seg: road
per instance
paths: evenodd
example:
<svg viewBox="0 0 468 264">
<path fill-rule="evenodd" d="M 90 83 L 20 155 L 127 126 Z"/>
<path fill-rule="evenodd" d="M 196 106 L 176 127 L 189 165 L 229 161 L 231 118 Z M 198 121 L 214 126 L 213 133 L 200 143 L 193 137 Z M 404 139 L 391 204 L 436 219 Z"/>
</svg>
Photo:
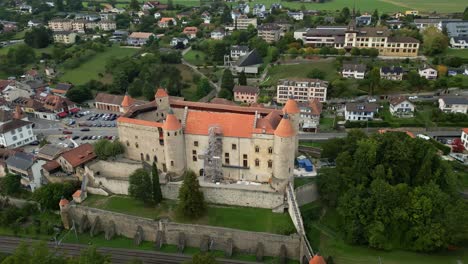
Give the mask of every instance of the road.
<svg viewBox="0 0 468 264">
<path fill-rule="evenodd" d="M 99 252 L 111 256 L 112 263 L 117 264 L 124 264 L 129 262 L 134 259 L 139 259 L 146 264 L 178 264 L 191 259 L 190 256 L 179 254 L 173 254 L 144 250 L 131 250 L 120 248 L 107 248 L 103 247 L 98 249 Z M 86 249 L 88 247 L 84 245 L 65 243 L 62 244 L 57 248 L 54 243 L 50 242 L 47 244 L 50 250 L 56 250 L 57 254 L 63 254 L 69 256 L 78 256 L 82 250 Z M 29 243 L 37 242 L 37 240 L 24 239 L 0 236 L 0 252 L 8 253 L 12 253 L 22 241 L 26 241 Z M 251 264 L 256 262 L 249 262 L 225 259 L 217 259 L 219 263 L 232 264 Z"/>
</svg>

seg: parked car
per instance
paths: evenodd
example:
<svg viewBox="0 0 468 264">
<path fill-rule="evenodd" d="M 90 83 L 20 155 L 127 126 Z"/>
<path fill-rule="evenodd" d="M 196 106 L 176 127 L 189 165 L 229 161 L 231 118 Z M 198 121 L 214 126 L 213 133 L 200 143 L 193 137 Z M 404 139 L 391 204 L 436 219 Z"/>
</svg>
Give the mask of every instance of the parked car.
<svg viewBox="0 0 468 264">
<path fill-rule="evenodd" d="M 73 134 L 73 132 L 71 131 L 65 130 L 61 133 L 66 134 Z"/>
<path fill-rule="evenodd" d="M 73 138 L 71 139 L 75 140 L 81 138 L 78 136 L 73 136 Z"/>
<path fill-rule="evenodd" d="M 88 136 L 84 136 L 80 139 L 83 140 L 87 140 L 88 138 Z"/>
<path fill-rule="evenodd" d="M 31 142 L 29 145 L 36 146 L 34 145 L 39 145 L 40 143 L 40 142 L 36 140 L 36 141 Z"/>
<path fill-rule="evenodd" d="M 84 128 L 79 131 L 81 131 L 86 132 L 91 130 L 88 128 Z"/>
</svg>

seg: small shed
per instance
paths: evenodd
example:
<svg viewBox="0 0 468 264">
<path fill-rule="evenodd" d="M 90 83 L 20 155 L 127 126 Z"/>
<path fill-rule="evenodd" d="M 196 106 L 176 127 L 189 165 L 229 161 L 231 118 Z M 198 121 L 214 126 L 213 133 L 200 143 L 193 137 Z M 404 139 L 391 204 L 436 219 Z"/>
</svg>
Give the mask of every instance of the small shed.
<svg viewBox="0 0 468 264">
<path fill-rule="evenodd" d="M 312 172 L 313 170 L 313 165 L 311 161 L 307 158 L 304 156 L 299 156 L 297 159 L 298 164 L 299 168 L 303 168 L 304 169 L 308 172 Z"/>
</svg>

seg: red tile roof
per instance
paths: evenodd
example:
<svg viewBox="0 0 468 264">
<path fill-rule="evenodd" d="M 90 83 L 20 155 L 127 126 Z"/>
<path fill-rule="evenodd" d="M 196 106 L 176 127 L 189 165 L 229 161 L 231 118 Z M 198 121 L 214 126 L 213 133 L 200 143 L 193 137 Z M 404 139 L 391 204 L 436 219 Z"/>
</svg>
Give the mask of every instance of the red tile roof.
<svg viewBox="0 0 468 264">
<path fill-rule="evenodd" d="M 92 160 L 97 157 L 96 156 L 93 150 L 93 146 L 91 144 L 87 143 L 79 146 L 60 155 L 73 167 L 73 168 Z"/>
<path fill-rule="evenodd" d="M 60 206 L 64 206 L 70 203 L 69 202 L 67 199 L 63 198 L 62 198 L 59 203 Z"/>
<path fill-rule="evenodd" d="M 120 95 L 116 95 L 105 93 L 98 93 L 95 98 L 95 101 L 98 102 L 107 104 L 120 105 L 123 101 L 124 96 Z"/>
<path fill-rule="evenodd" d="M 80 197 L 81 195 L 81 190 L 77 190 L 72 196 L 73 197 Z"/>
<path fill-rule="evenodd" d="M 185 108 L 186 106 L 190 109 L 194 109 L 208 111 L 219 112 L 242 113 L 253 113 L 257 112 L 260 114 L 268 114 L 273 111 L 280 111 L 278 110 L 269 108 L 259 107 L 247 107 L 235 105 L 230 105 L 210 103 L 197 102 L 177 100 L 170 99 L 170 104 L 172 108 Z"/>
<path fill-rule="evenodd" d="M 163 127 L 163 124 L 158 122 L 143 120 L 131 118 L 125 117 L 119 117 L 117 120 L 117 122 L 124 123 L 126 123 L 138 125 L 156 127 Z"/>
<path fill-rule="evenodd" d="M 194 34 L 195 32 L 195 35 L 198 31 L 198 28 L 196 27 L 185 27 L 183 31 L 184 34 Z"/>
<path fill-rule="evenodd" d="M 121 107 L 127 107 L 131 106 L 134 102 L 133 98 L 131 98 L 127 93 L 124 97 L 121 105 L 123 106 Z"/>
<path fill-rule="evenodd" d="M 219 126 L 222 132 L 225 137 L 232 137 L 251 138 L 254 130 L 254 115 L 250 115 L 229 113 L 206 112 L 196 111 L 189 111 L 187 115 L 185 130 L 185 134 L 208 135 L 209 127 L 215 126 Z"/>
<path fill-rule="evenodd" d="M 173 114 L 168 114 L 166 118 L 166 120 L 163 126 L 163 129 L 167 131 L 173 131 L 180 130 L 182 127 L 179 121 L 175 115 Z"/>
<path fill-rule="evenodd" d="M 326 264 L 325 260 L 322 256 L 317 254 L 318 255 L 316 255 L 310 260 L 309 264 Z"/>
<path fill-rule="evenodd" d="M 285 138 L 286 137 L 291 137 L 295 135 L 295 131 L 290 121 L 290 119 L 286 116 L 285 115 L 278 125 L 274 133 L 277 136 Z"/>
<path fill-rule="evenodd" d="M 283 112 L 285 113 L 292 114 L 296 114 L 300 112 L 300 111 L 297 104 L 295 100 L 291 99 L 288 99 L 284 107 L 283 108 Z"/>
<path fill-rule="evenodd" d="M 462 131 L 466 134 L 468 134 L 468 128 L 463 128 Z"/>
<path fill-rule="evenodd" d="M 162 88 L 158 88 L 156 93 L 155 96 L 155 97 L 159 98 L 160 97 L 168 97 L 168 95 L 166 91 Z"/>
</svg>

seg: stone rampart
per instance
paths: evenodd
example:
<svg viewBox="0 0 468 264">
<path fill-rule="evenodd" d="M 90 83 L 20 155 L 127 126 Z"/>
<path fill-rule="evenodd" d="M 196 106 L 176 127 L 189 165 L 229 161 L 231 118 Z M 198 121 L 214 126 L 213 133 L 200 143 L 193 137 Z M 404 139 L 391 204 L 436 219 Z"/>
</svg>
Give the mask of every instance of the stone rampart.
<svg viewBox="0 0 468 264">
<path fill-rule="evenodd" d="M 299 187 L 294 190 L 295 192 L 297 202 L 299 206 L 306 205 L 304 204 L 310 203 L 317 200 L 319 198 L 318 189 L 316 183 L 310 183 Z"/>
</svg>

